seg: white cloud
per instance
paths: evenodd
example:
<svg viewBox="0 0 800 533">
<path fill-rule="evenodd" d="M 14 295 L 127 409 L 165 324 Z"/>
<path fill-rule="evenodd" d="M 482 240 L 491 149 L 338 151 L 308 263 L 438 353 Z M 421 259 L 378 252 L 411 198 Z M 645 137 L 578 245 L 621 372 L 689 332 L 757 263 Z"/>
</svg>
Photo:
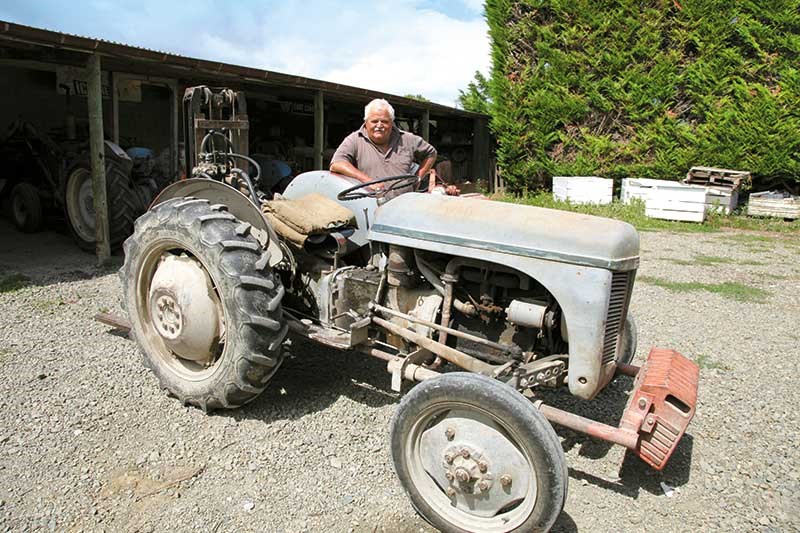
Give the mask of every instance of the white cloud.
<svg viewBox="0 0 800 533">
<path fill-rule="evenodd" d="M 459 89 L 465 88 L 477 70 L 487 72 L 489 64 L 489 44 L 485 23 L 481 20 L 465 22 L 453 19 L 439 13 L 427 11 L 413 11 L 392 22 L 387 36 L 386 28 L 376 31 L 369 31 L 362 37 L 370 45 L 361 47 L 362 52 L 354 57 L 351 64 L 326 70 L 321 75 L 327 80 L 398 94 L 420 94 L 434 101 L 448 105 L 454 105 Z"/>
</svg>

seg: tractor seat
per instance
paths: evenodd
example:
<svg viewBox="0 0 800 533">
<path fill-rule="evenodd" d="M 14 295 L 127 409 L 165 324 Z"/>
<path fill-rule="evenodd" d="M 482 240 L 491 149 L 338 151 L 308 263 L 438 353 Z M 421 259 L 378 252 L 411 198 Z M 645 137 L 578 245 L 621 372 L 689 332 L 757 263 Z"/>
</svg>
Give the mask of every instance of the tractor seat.
<svg viewBox="0 0 800 533">
<path fill-rule="evenodd" d="M 303 247 L 309 238 L 314 242 L 318 236 L 324 236 L 334 231 L 356 226 L 354 215 L 350 210 L 334 201 L 318 193 L 313 193 L 296 199 L 287 199 L 283 198 L 269 201 L 264 204 L 262 210 L 267 220 L 273 228 L 280 236 L 298 246 Z"/>
</svg>

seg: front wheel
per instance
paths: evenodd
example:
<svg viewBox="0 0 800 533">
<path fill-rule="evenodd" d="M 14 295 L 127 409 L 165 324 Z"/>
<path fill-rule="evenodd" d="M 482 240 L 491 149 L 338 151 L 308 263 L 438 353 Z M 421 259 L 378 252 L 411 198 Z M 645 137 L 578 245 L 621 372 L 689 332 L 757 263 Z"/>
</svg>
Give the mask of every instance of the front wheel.
<svg viewBox="0 0 800 533">
<path fill-rule="evenodd" d="M 516 532 L 545 531 L 551 528 L 563 507 L 567 491 L 568 475 L 563 450 L 553 428 L 528 400 L 507 386 L 487 377 L 468 373 L 450 373 L 421 383 L 413 388 L 402 401 L 393 419 L 391 429 L 391 448 L 395 471 L 416 510 L 434 527 L 447 532 Z"/>
<path fill-rule="evenodd" d="M 287 331 L 281 308 L 283 289 L 279 278 L 269 267 L 269 254 L 250 233 L 251 225 L 238 220 L 222 205 L 210 205 L 206 199 L 177 198 L 162 203 L 138 219 L 132 236 L 125 241 L 125 262 L 120 272 L 128 314 L 146 365 L 153 370 L 163 387 L 185 403 L 208 409 L 237 407 L 253 399 L 262 392 L 282 361 L 281 345 Z"/>
<path fill-rule="evenodd" d="M 630 364 L 634 357 L 637 347 L 638 337 L 637 326 L 632 314 L 629 313 L 627 316 L 621 332 L 621 339 L 619 352 L 617 358 L 617 363 Z"/>
</svg>

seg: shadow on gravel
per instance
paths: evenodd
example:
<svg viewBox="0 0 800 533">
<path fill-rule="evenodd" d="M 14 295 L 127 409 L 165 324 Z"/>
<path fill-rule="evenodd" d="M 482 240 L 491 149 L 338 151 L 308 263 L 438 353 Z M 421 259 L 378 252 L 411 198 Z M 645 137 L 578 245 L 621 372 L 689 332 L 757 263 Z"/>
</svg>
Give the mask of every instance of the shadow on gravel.
<svg viewBox="0 0 800 533">
<path fill-rule="evenodd" d="M 343 397 L 372 408 L 379 408 L 399 402 L 400 395 L 390 390 L 390 375 L 386 370 L 386 362 L 355 352 L 330 349 L 300 338 L 292 338 L 291 356 L 286 359 L 264 392 L 251 403 L 234 412 L 224 414 L 239 419 L 256 419 L 268 423 L 279 420 L 295 420 L 308 414 L 324 410 Z"/>
<path fill-rule="evenodd" d="M 121 250 L 113 250 L 110 265 L 99 267 L 95 256 L 78 248 L 70 236 L 51 231 L 29 234 L 18 233 L 7 221 L 0 221 L 0 294 L 13 292 L 31 286 L 45 286 L 59 283 L 81 281 L 114 273 L 122 266 L 123 258 Z"/>
<path fill-rule="evenodd" d="M 562 511 L 553 526 L 551 530 L 552 532 L 561 533 L 574 533 L 578 531 L 577 525 L 572 518 L 566 511 Z"/>
<path fill-rule="evenodd" d="M 618 481 L 610 481 L 586 472 L 573 468 L 569 468 L 570 477 L 579 481 L 584 481 L 607 490 L 611 490 L 632 499 L 637 499 L 641 489 L 655 495 L 663 495 L 662 481 L 673 487 L 681 487 L 689 482 L 693 445 L 693 436 L 686 433 L 664 469 L 660 472 L 654 470 L 640 459 L 633 452 L 627 451 L 620 467 Z M 633 378 L 621 376 L 616 379 L 592 401 L 583 401 L 571 396 L 566 389 L 543 394 L 544 401 L 549 404 L 587 418 L 617 427 L 628 400 L 628 393 L 632 388 Z M 562 447 L 565 452 L 578 447 L 578 454 L 595 460 L 606 456 L 614 444 L 591 437 L 560 426 L 554 426 L 558 435 L 562 440 Z"/>
</svg>

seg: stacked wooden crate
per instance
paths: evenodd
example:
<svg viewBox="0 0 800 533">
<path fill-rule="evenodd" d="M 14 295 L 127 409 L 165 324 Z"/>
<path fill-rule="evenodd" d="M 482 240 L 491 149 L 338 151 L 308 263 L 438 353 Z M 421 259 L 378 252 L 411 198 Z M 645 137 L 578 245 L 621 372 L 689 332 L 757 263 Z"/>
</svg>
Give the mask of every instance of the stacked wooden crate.
<svg viewBox="0 0 800 533">
<path fill-rule="evenodd" d="M 795 219 L 800 218 L 800 197 L 791 195 L 783 192 L 769 191 L 766 192 L 750 194 L 748 203 L 747 214 L 751 216 L 764 216 L 791 219 Z"/>
<path fill-rule="evenodd" d="M 708 191 L 706 187 L 685 184 L 675 181 L 627 178 L 622 180 L 621 200 L 625 203 L 629 203 L 634 197 L 645 202 L 645 215 L 652 218 L 681 221 L 702 222 L 705 218 L 706 213 L 710 200 Z"/>
<path fill-rule="evenodd" d="M 611 203 L 613 196 L 613 180 L 609 179 L 591 176 L 555 176 L 553 179 L 553 193 L 554 199 L 561 201 L 567 201 L 577 204 L 607 204 Z"/>
<path fill-rule="evenodd" d="M 712 167 L 705 167 L 699 166 L 690 168 L 683 182 L 687 184 L 707 186 L 709 194 L 709 209 L 729 215 L 736 207 L 738 203 L 739 191 L 750 186 L 752 179 L 750 172 Z"/>
</svg>

